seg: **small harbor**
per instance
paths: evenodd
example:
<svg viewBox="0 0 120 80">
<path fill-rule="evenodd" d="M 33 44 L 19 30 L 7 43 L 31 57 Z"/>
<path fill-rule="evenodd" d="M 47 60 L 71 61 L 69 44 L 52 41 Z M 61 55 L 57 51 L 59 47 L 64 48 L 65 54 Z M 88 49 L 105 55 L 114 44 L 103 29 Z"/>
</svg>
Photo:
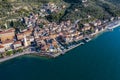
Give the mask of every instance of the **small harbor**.
<svg viewBox="0 0 120 80">
<path fill-rule="evenodd" d="M 95 33 L 83 38 L 84 39 L 78 40 L 76 40 L 71 42 L 67 44 L 63 44 L 58 42 L 59 46 L 59 50 L 58 48 L 59 52 L 42 52 L 34 50 L 31 50 L 35 48 L 33 47 L 34 48 L 30 47 L 26 48 L 22 53 L 20 53 L 13 55 L 0 59 L 0 62 L 3 62 L 14 58 L 17 57 L 24 55 L 27 55 L 25 54 L 30 55 L 31 54 L 39 56 L 44 56 L 52 58 L 55 58 L 66 53 L 71 50 L 77 47 L 85 44 L 93 39 L 95 35 L 96 35 L 103 32 L 104 31 L 113 29 L 117 27 L 119 27 L 120 23 L 120 20 L 113 22 L 109 24 L 108 25 L 104 30 L 101 30 Z"/>
</svg>

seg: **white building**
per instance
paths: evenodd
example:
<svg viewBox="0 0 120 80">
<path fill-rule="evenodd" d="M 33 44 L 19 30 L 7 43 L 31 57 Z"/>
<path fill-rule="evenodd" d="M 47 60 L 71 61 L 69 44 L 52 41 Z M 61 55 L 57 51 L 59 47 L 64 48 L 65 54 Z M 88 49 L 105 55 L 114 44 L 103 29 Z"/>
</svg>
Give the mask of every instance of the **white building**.
<svg viewBox="0 0 120 80">
<path fill-rule="evenodd" d="M 5 52 L 5 50 L 4 46 L 0 45 L 0 53 Z"/>
<path fill-rule="evenodd" d="M 12 49 L 12 46 L 14 41 L 8 40 L 2 43 L 2 44 L 5 48 L 7 50 Z"/>
<path fill-rule="evenodd" d="M 24 46 L 27 47 L 28 45 L 27 40 L 25 34 L 24 36 L 24 40 L 23 38 L 24 44 Z"/>
<path fill-rule="evenodd" d="M 22 45 L 21 41 L 16 41 L 16 43 L 15 41 L 13 45 L 14 49 L 21 47 Z"/>
</svg>

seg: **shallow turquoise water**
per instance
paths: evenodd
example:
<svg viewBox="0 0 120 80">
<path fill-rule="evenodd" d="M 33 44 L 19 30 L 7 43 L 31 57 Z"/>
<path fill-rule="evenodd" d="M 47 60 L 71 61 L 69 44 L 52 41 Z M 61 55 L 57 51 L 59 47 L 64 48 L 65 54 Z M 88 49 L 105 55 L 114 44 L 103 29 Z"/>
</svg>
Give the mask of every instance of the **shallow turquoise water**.
<svg viewBox="0 0 120 80">
<path fill-rule="evenodd" d="M 88 43 L 82 46 L 78 47 L 71 51 L 70 51 L 66 54 L 55 59 L 46 59 L 37 57 L 29 56 L 25 56 L 17 58 L 11 60 L 0 64 L 0 80 L 120 80 L 120 28 L 116 28 L 113 32 L 108 32 L 104 33 L 95 39 Z"/>
</svg>

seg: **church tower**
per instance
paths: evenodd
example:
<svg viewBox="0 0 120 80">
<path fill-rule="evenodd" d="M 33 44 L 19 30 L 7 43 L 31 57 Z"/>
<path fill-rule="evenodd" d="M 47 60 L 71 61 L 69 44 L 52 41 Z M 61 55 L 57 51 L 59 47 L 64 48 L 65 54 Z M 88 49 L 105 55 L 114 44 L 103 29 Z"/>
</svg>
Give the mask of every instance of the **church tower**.
<svg viewBox="0 0 120 80">
<path fill-rule="evenodd" d="M 39 37 L 36 30 L 34 32 L 34 36 L 35 38 L 39 38 Z"/>
<path fill-rule="evenodd" d="M 23 38 L 24 44 L 24 46 L 27 47 L 28 45 L 27 40 L 25 34 L 24 36 L 24 40 Z"/>
</svg>

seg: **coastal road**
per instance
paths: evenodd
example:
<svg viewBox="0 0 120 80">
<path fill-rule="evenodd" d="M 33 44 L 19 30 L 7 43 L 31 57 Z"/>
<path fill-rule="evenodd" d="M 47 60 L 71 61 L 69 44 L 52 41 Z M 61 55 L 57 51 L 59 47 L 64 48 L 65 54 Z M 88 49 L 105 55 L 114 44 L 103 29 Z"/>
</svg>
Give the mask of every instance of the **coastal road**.
<svg viewBox="0 0 120 80">
<path fill-rule="evenodd" d="M 28 49 L 25 50 L 21 53 L 17 53 L 13 55 L 3 58 L 0 59 L 0 63 L 14 58 L 27 54 L 36 53 L 35 51 L 31 51 Z"/>
<path fill-rule="evenodd" d="M 14 58 L 27 54 L 29 53 L 24 52 L 22 53 L 20 53 L 13 55 L 0 59 L 0 63 Z"/>
</svg>

